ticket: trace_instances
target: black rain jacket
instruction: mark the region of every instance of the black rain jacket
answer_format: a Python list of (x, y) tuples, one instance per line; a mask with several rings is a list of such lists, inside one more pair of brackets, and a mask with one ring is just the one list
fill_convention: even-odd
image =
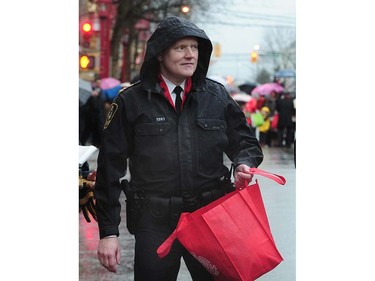
[[(145, 59), (140, 72), (140, 81), (120, 92), (111, 107), (104, 128), (102, 144), (99, 151), (96, 183), (95, 188), (96, 208), (101, 238), (113, 234), (119, 235), (118, 229), (121, 206), (119, 199), (121, 188), (119, 179), (125, 175), (128, 159), (132, 186), (141, 189), (152, 195), (189, 197), (198, 195), (204, 189), (215, 184), (217, 180), (227, 173), (228, 169), (223, 162), (224, 153), (232, 160), (235, 167), (242, 163), (255, 168), (263, 161), (263, 154), (259, 144), (247, 122), (241, 109), (220, 83), (206, 78), (212, 49), (212, 45), (205, 32), (185, 19), (174, 17), (167, 17), (157, 28), (148, 42)], [(198, 49), (199, 53), (198, 66), (192, 78), (192, 86), (179, 117), (174, 108), (165, 97), (158, 81), (159, 63), (155, 57), (177, 40), (187, 36), (198, 37)]]

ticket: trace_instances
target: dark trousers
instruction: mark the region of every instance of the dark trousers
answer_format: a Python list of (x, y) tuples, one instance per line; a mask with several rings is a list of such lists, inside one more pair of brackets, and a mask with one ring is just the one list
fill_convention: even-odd
[(259, 143), (262, 145), (268, 145), (270, 146), (269, 136), (269, 132), (268, 131), (266, 132), (259, 132)]
[(278, 129), (277, 136), (278, 146), (283, 146), (283, 142), (285, 141), (285, 146), (287, 147), (291, 147), (291, 143), (292, 145), (294, 141), (294, 128), (291, 126), (279, 126)]
[(151, 214), (150, 209), (146, 207), (143, 212), (138, 222), (135, 237), (135, 252), (134, 281), (176, 281), (180, 267), (181, 257), (183, 258), (188, 269), (194, 281), (210, 281), (214, 280), (211, 274), (176, 240), (175, 241), (168, 255), (163, 258), (159, 258), (157, 254), (157, 249), (169, 236), (173, 231), (176, 225), (171, 225), (167, 222), (164, 221), (160, 222)]

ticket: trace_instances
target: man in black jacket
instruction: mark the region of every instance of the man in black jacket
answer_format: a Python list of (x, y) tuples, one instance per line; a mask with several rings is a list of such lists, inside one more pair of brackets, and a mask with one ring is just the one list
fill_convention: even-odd
[[(176, 280), (182, 256), (194, 280), (214, 280), (207, 270), (176, 240), (169, 255), (161, 260), (157, 255), (156, 250), (173, 231), (182, 212), (192, 212), (224, 195), (228, 191), (228, 185), (222, 179), (230, 172), (223, 162), (224, 152), (234, 164), (234, 182), (237, 187), (242, 187), (253, 178), (248, 169), (257, 166), (263, 161), (263, 155), (259, 144), (247, 122), (241, 109), (229, 95), (221, 84), (206, 78), (212, 47), (211, 42), (203, 30), (185, 19), (177, 17), (168, 17), (160, 23), (148, 42), (145, 59), (140, 72), (140, 81), (122, 91), (114, 101), (108, 114), (104, 127), (102, 145), (99, 152), (95, 190), (96, 208), (100, 233), (100, 241), (98, 247), (98, 257), (103, 266), (112, 272), (116, 272), (117, 266), (120, 262), (120, 247), (118, 242), (121, 205), (118, 198), (123, 189), (127, 198), (127, 226), (130, 232), (135, 235), (135, 280), (156, 281)], [(127, 169), (127, 159), (131, 178), (130, 182), (120, 180)]]

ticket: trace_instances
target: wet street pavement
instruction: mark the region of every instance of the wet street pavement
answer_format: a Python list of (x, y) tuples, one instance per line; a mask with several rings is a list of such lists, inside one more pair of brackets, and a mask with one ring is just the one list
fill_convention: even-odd
[[(263, 150), (265, 157), (263, 162), (258, 168), (273, 173), (278, 174), (286, 178), (286, 184), (282, 186), (269, 179), (259, 176), (254, 177), (258, 180), (273, 236), (278, 249), (284, 260), (274, 269), (263, 276), (257, 279), (257, 281), (292, 281), (296, 280), (296, 204), (296, 185), (294, 159), (293, 149), (279, 148), (271, 148), (265, 147)], [(99, 239), (98, 228), (96, 222), (87, 223), (82, 214), (79, 215), (79, 281), (133, 281), (134, 237), (128, 233), (126, 227), (125, 204), (123, 204), (121, 215), (122, 218), (120, 226), (121, 264), (118, 268), (116, 274), (108, 272), (98, 261), (96, 251)], [(178, 281), (191, 281), (191, 278), (183, 262), (179, 274)], [(89, 161), (90, 169), (96, 169), (96, 161), (97, 153)], [(125, 198), (122, 193), (122, 202), (125, 202)]]

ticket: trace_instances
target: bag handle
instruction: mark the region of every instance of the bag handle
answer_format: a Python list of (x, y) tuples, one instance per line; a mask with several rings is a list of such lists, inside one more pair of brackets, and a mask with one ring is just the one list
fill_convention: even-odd
[(283, 185), (286, 183), (286, 179), (283, 177), (279, 175), (272, 173), (256, 168), (251, 168), (249, 169), (250, 173), (254, 175), (254, 174), (263, 176), (273, 180), (279, 184)]
[(157, 251), (157, 253), (160, 258), (164, 258), (170, 252), (172, 245), (174, 241), (177, 237), (176, 233), (176, 229), (158, 248)]
[(168, 255), (171, 249), (174, 242), (177, 238), (177, 233), (178, 229), (182, 228), (191, 221), (190, 213), (183, 212), (181, 214), (178, 222), (176, 228), (166, 240), (159, 246), (157, 250), (157, 254), (160, 258), (164, 258), (167, 254)]

